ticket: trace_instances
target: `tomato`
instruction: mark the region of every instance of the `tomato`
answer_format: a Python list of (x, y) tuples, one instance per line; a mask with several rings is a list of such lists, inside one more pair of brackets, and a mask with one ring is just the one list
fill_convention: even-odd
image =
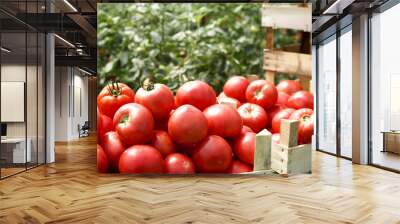
[(267, 112), (270, 118), (273, 119), (273, 118), (277, 113), (286, 108), (286, 106), (278, 104), (275, 105), (267, 110)]
[(253, 103), (259, 105), (265, 109), (267, 109), (273, 106), (277, 102), (278, 96), (278, 92), (273, 84), (267, 81), (263, 80), (257, 80), (255, 81), (251, 82), (246, 91), (246, 98), (249, 103)]
[(284, 92), (288, 94), (289, 95), (291, 95), (298, 91), (303, 90), (302, 86), (300, 82), (295, 80), (283, 80), (285, 81), (281, 81), (276, 87), (278, 91)]
[(161, 131), (156, 130), (154, 133), (153, 138), (151, 144), (154, 148), (158, 149), (164, 158), (170, 154), (174, 153), (175, 152), (175, 148), (174, 144), (172, 140), (166, 131)]
[(231, 147), (227, 141), (221, 137), (216, 135), (210, 135), (197, 145), (193, 152), (192, 157), (194, 163), (198, 171), (204, 173), (222, 173), (226, 172), (229, 167), (232, 160), (232, 151)]
[(179, 144), (186, 146), (190, 146), (199, 142), (206, 137), (207, 133), (208, 125), (207, 120), (202, 111), (193, 106), (189, 105), (183, 105), (176, 109), (169, 119), (168, 124), (168, 132), (172, 139)]
[(168, 118), (170, 112), (175, 106), (174, 96), (172, 92), (166, 85), (162, 84), (155, 84), (139, 89), (136, 93), (135, 102), (140, 104), (144, 106), (149, 109), (152, 113), (154, 120), (164, 120)]
[(242, 127), (240, 135), (242, 135), (247, 132), (253, 132), (253, 131), (250, 127), (243, 125), (243, 127)]
[(102, 142), (102, 146), (105, 153), (106, 154), (109, 161), (109, 167), (115, 170), (118, 168), (118, 164), (121, 154), (125, 151), (125, 147), (118, 134), (114, 131), (111, 131), (106, 133), (103, 137)]
[(98, 109), (97, 110), (97, 139), (98, 143), (100, 143), (102, 138), (104, 135), (106, 133), (113, 130), (113, 123), (111, 118), (107, 116), (100, 113)]
[(295, 110), (297, 111), (293, 112), (290, 118), (291, 119), (300, 121), (298, 129), (298, 144), (310, 144), (312, 139), (312, 137), (314, 130), (313, 111), (314, 110), (306, 108), (302, 108), (304, 109)]
[(310, 92), (304, 91), (299, 91), (295, 93), (287, 100), (286, 106), (292, 108), (296, 109), (307, 108), (313, 109), (314, 104), (314, 100), (313, 96)]
[(252, 172), (253, 170), (254, 169), (250, 166), (238, 160), (233, 160), (229, 168), (228, 169), (227, 173), (235, 174), (237, 173), (241, 173)]
[(224, 92), (221, 92), (217, 97), (218, 99), (222, 98), (226, 98), (227, 97)]
[(118, 109), (114, 116), (113, 123), (115, 129), (120, 136), (122, 141), (128, 146), (138, 144), (142, 144), (147, 142), (151, 140), (152, 138), (154, 123), (153, 117), (150, 111), (145, 107), (139, 104), (135, 103), (130, 103), (125, 105)]
[(111, 118), (113, 118), (113, 117), (115, 113), (121, 106), (125, 104), (134, 102), (135, 94), (133, 90), (128, 86), (126, 84), (120, 83), (111, 83), (113, 84), (109, 84), (102, 89), (97, 98), (97, 105), (101, 113)]
[(272, 134), (271, 138), (272, 142), (276, 143), (277, 144), (281, 143), (280, 142), (280, 133), (275, 133), (273, 134)]
[(120, 158), (119, 165), (119, 169), (120, 173), (130, 173), (134, 174), (149, 173), (163, 173), (163, 160), (162, 156), (159, 151), (155, 148), (151, 146), (145, 145), (135, 145), (126, 149), (123, 153)]
[(281, 105), (286, 105), (287, 102), (290, 97), (290, 95), (284, 92), (280, 91), (278, 91), (278, 98), (276, 104)]
[(254, 163), (254, 159), (255, 141), (256, 134), (251, 132), (247, 132), (236, 139), (234, 143), (234, 152), (237, 157), (243, 162), (247, 163), (248, 164), (252, 164)]
[(269, 124), (269, 119), (268, 115), (263, 108), (255, 104), (250, 103), (246, 103), (244, 104), (238, 108), (238, 111), (243, 121), (243, 124), (249, 127), (255, 132), (257, 133), (264, 128)]
[(237, 99), (237, 100), (241, 102), (245, 102), (246, 100), (246, 90), (249, 84), (249, 82), (245, 77), (239, 76), (236, 76), (229, 78), (227, 82), (225, 84), (223, 88), (223, 92), (224, 92), (226, 96)]
[(234, 108), (236, 108), (240, 107), (241, 104), (237, 99), (229, 97), (221, 97), (219, 98), (218, 99), (218, 103), (221, 104), (234, 105)]
[(102, 147), (101, 146), (97, 144), (97, 171), (101, 173), (107, 173), (108, 171), (108, 160), (107, 156), (104, 151)]
[(240, 134), (242, 127), (242, 120), (237, 110), (228, 105), (224, 104), (216, 104), (206, 108), (203, 112), (208, 122), (208, 135), (218, 135), (222, 137), (234, 137)]
[(207, 107), (211, 105), (216, 104), (216, 94), (214, 90), (206, 83), (202, 81), (197, 80), (195, 81), (191, 81), (184, 84), (177, 90), (176, 96), (177, 106), (181, 106), (185, 104), (189, 104), (194, 106), (200, 110), (204, 110)]
[(178, 153), (174, 153), (169, 155), (165, 158), (164, 164), (165, 172), (165, 173), (172, 174), (194, 174), (195, 172), (195, 167), (191, 159), (188, 157), (182, 154)]
[(272, 129), (271, 129), (273, 133), (279, 133), (280, 131), (281, 120), (284, 119), (288, 119), (295, 110), (291, 108), (287, 108), (280, 111), (273, 117), (272, 122)]

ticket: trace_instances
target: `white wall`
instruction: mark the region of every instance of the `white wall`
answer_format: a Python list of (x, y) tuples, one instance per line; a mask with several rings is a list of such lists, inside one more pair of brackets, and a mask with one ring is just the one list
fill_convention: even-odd
[(56, 67), (56, 80), (55, 84), (56, 88), (55, 95), (55, 124), (56, 128), (55, 139), (57, 141), (67, 141), (79, 138), (78, 125), (83, 125), (88, 119), (88, 78), (81, 72), (78, 69), (70, 67)]

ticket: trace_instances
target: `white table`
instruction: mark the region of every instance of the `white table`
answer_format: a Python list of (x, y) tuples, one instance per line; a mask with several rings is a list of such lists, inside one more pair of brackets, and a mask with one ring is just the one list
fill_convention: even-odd
[(32, 142), (30, 138), (27, 138), (26, 141), (28, 143), (25, 152), (25, 138), (6, 138), (1, 140), (2, 147), (13, 147), (12, 149), (13, 153), (12, 154), (13, 156), (12, 163), (20, 163), (31, 162), (31, 148)]

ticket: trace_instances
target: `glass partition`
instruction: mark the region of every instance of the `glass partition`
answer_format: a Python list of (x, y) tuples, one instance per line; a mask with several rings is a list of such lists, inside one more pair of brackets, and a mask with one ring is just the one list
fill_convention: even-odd
[(336, 90), (336, 36), (333, 36), (319, 45), (318, 52), (318, 97), (318, 111), (317, 109), (318, 117), (318, 136), (317, 143), (318, 141), (317, 149), (336, 154), (336, 99), (337, 95)]

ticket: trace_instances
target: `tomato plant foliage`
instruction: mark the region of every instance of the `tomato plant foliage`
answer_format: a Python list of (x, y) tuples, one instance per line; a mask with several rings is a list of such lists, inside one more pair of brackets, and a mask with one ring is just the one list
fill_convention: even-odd
[(100, 75), (100, 88), (110, 80), (125, 82), (136, 90), (143, 81), (150, 76), (154, 81), (163, 83), (175, 90), (183, 83), (190, 80), (203, 80), (213, 86), (219, 92), (227, 78), (234, 75), (253, 74), (262, 74), (262, 61), (265, 36), (265, 32), (261, 25), (261, 4), (155, 4), (138, 3), (140, 4), (99, 4), (98, 13), (98, 71)]

